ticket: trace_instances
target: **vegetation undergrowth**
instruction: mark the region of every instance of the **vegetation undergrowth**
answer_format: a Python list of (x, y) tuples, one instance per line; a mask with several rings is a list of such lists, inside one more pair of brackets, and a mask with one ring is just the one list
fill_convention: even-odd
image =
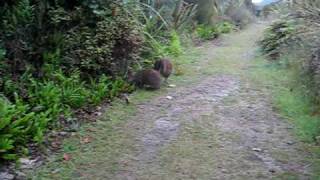
[(208, 25), (204, 25), (204, 24), (198, 26), (196, 30), (196, 36), (203, 40), (211, 40), (218, 37), (220, 35), (225, 33), (229, 33), (236, 28), (235, 27), (235, 26), (229, 22), (225, 21), (226, 22), (221, 22), (216, 24), (212, 26)]
[[(251, 73), (255, 83), (262, 86), (271, 91), (270, 93), (272, 96), (273, 104), (278, 111), (282, 114), (282, 116), (293, 124), (294, 131), (301, 140), (308, 144), (305, 148), (312, 152), (312, 157), (309, 159), (313, 165), (315, 174), (314, 175), (314, 179), (320, 177), (319, 171), (320, 167), (320, 149), (316, 141), (319, 143), (319, 139), (320, 115), (315, 112), (316, 105), (312, 101), (304, 92), (307, 90), (301, 87), (297, 88), (297, 76), (299, 74), (295, 68), (288, 68), (284, 63), (274, 62), (270, 63), (264, 58), (256, 58), (255, 67)], [(280, 62), (286, 61), (287, 57), (282, 57)]]
[[(140, 103), (143, 104), (152, 98), (160, 96), (164, 96), (168, 93), (168, 88), (163, 88), (157, 91), (146, 91), (142, 89), (139, 89), (133, 92), (130, 96), (130, 104), (126, 104), (123, 100), (119, 99), (114, 100), (106, 113), (99, 118), (96, 123), (88, 124), (83, 125), (75, 135), (65, 140), (64, 139), (62, 152), (52, 156), (47, 160), (49, 161), (47, 165), (37, 169), (36, 174), (31, 174), (35, 172), (29, 172), (30, 177), (33, 176), (39, 179), (59, 179), (64, 178), (71, 179), (78, 175), (74, 173), (81, 173), (74, 165), (82, 164), (85, 166), (90, 162), (99, 161), (99, 166), (103, 166), (106, 171), (101, 172), (99, 168), (87, 168), (88, 172), (92, 175), (106, 173), (104, 177), (109, 175), (113, 178), (112, 174), (119, 170), (119, 157), (130, 152), (134, 151), (135, 143), (129, 133), (134, 130), (130, 128), (122, 128), (133, 117), (140, 111), (137, 108)], [(179, 66), (184, 73), (183, 75), (180, 74), (171, 76), (168, 82), (179, 86), (191, 86), (199, 81), (203, 73), (195, 71), (191, 68), (201, 62), (201, 54), (200, 50), (190, 46), (181, 56), (172, 58), (173, 63), (179, 63)], [(71, 160), (65, 161), (63, 158), (64, 153), (72, 156)], [(81, 143), (81, 139), (89, 138), (93, 140), (88, 143)], [(103, 145), (108, 144), (108, 146)]]
[[(125, 154), (134, 150), (131, 137), (128, 135), (131, 129), (126, 129), (124, 133), (122, 128), (117, 128), (126, 124), (128, 119), (138, 113), (137, 104), (147, 101), (151, 98), (162, 95), (167, 93), (168, 89), (161, 89), (158, 91), (148, 91), (137, 89), (139, 90), (134, 91), (130, 97), (130, 104), (126, 104), (123, 100), (119, 99), (114, 100), (106, 113), (99, 118), (96, 123), (83, 125), (76, 134), (76, 135), (63, 141), (62, 152), (49, 158), (46, 166), (37, 170), (36, 174), (30, 174), (28, 175), (42, 179), (47, 179), (74, 178), (77, 171), (74, 166), (74, 164), (85, 164), (90, 161), (93, 153), (96, 161), (103, 160), (102, 165), (105, 161), (106, 165), (111, 165), (105, 167), (111, 175), (114, 171), (118, 170), (118, 161), (119, 156)], [(189, 85), (196, 82), (194, 71), (189, 67), (199, 62), (195, 60), (201, 55), (200, 52), (192, 47), (187, 49), (187, 52), (178, 57), (172, 59), (174, 63), (179, 63), (179, 67), (186, 74), (182, 75), (171, 76), (169, 82), (177, 85), (178, 86), (187, 84)], [(88, 132), (90, 132), (90, 143), (81, 143), (80, 139), (88, 138)], [(65, 161), (63, 158), (63, 154), (67, 154), (73, 157), (70, 161)], [(93, 168), (87, 169), (93, 174), (104, 173), (106, 172), (97, 172), (94, 167)], [(84, 153), (89, 153), (88, 157), (80, 155)], [(109, 146), (101, 146), (101, 144), (108, 144)], [(59, 169), (58, 173), (51, 173)]]
[[(128, 69), (150, 68), (155, 60), (164, 57), (173, 57), (177, 75), (183, 74), (183, 60), (178, 60), (188, 45), (185, 39), (191, 37), (196, 30), (195, 24), (199, 22), (198, 35), (204, 39), (210, 39), (219, 34), (229, 32), (244, 21), (234, 18), (229, 21), (218, 21), (212, 24), (206, 22), (219, 14), (199, 14), (197, 8), (200, 2), (169, 1), (97, 0), (63, 1), (55, 1), (5, 0), (0, 2), (0, 136), (0, 159), (9, 160), (14, 160), (22, 156), (29, 156), (31, 151), (28, 146), (29, 143), (40, 145), (44, 142), (46, 133), (55, 129), (64, 130), (63, 122), (72, 123), (74, 112), (80, 108), (97, 105), (106, 99), (111, 100), (124, 92), (132, 92), (134, 88), (125, 81)], [(241, 0), (215, 4), (212, 0), (208, 0), (213, 5), (218, 7), (209, 6), (213, 10), (221, 9), (220, 16), (229, 16), (223, 10), (236, 6), (240, 9), (251, 9), (252, 2), (247, 0), (244, 5)]]
[(256, 77), (255, 82), (265, 82), (260, 80), (262, 78), (267, 82), (263, 85), (272, 90), (272, 96), (274, 100), (275, 104), (284, 116), (291, 120), (296, 125), (297, 133), (304, 141), (309, 142), (313, 142), (319, 133), (320, 119), (319, 115), (314, 113), (315, 106), (310, 99), (308, 99), (304, 93), (304, 89), (295, 87), (297, 82), (296, 77), (297, 73), (295, 69), (289, 69), (281, 64), (274, 62), (270, 64), (270, 62), (266, 62), (264, 58), (260, 58), (256, 63), (257, 68), (252, 73), (257, 74), (252, 77)]
[(284, 84), (291, 83), (289, 87), (278, 92), (277, 104), (281, 107), (280, 109), (296, 123), (299, 133), (306, 141), (319, 144), (320, 134), (320, 119), (319, 112), (320, 106), (319, 85), (319, 70), (320, 54), (319, 45), (320, 41), (319, 36), (320, 29), (319, 22), (319, 13), (320, 1), (307, 0), (302, 2), (281, 2), (277, 4), (278, 8), (275, 8), (272, 13), (281, 15), (279, 20), (271, 24), (260, 43), (261, 51), (267, 58), (272, 60), (276, 63), (281, 64), (284, 70), (290, 73), (284, 73), (284, 77), (288, 81), (282, 80)]

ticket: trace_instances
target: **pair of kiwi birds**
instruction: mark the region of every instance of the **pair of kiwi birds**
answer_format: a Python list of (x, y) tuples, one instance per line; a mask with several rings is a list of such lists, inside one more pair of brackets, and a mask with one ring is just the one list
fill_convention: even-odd
[(149, 89), (160, 89), (161, 83), (161, 77), (162, 75), (165, 79), (165, 83), (167, 83), (167, 80), (171, 74), (173, 70), (173, 66), (170, 60), (168, 59), (160, 59), (155, 62), (154, 67), (153, 69), (147, 69), (141, 70), (136, 73), (133, 75), (131, 71), (128, 72), (128, 81), (138, 87), (141, 88), (145, 87)]

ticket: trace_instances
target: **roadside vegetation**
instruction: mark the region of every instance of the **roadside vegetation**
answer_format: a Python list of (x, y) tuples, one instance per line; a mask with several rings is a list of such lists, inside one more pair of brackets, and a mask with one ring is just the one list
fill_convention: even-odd
[(275, 4), (272, 8), (268, 7), (267, 12), (279, 15), (280, 19), (276, 21), (265, 31), (265, 35), (260, 43), (261, 51), (271, 62), (277, 70), (270, 75), (279, 80), (283, 83), (283, 88), (277, 88), (276, 97), (276, 103), (283, 114), (293, 121), (297, 128), (299, 134), (305, 141), (320, 144), (320, 113), (319, 109), (320, 98), (319, 93), (320, 86), (319, 82), (320, 62), (320, 40), (319, 36), (320, 30), (320, 15), (320, 2), (315, 0), (307, 0), (305, 1), (298, 1), (291, 3), (283, 3)]
[[(190, 0), (142, 1), (95, 1), (91, 0), (69, 1), (43, 0), (39, 1), (27, 0), (5, 0), (0, 2), (0, 147), (0, 160), (15, 160), (20, 157), (30, 155), (30, 148), (27, 144), (40, 145), (44, 143), (46, 134), (52, 130), (66, 130), (66, 126), (77, 123), (81, 120), (74, 117), (78, 111), (99, 105), (104, 101), (109, 101), (123, 93), (131, 92), (135, 89), (125, 81), (128, 69), (139, 69), (151, 66), (156, 59), (163, 57), (177, 57), (183, 54), (185, 48), (198, 40), (202, 41), (215, 38), (224, 33), (243, 28), (254, 19), (252, 14), (253, 8), (251, 1), (240, 0), (234, 1), (205, 0), (201, 1)], [(174, 60), (178, 76), (180, 62)]]

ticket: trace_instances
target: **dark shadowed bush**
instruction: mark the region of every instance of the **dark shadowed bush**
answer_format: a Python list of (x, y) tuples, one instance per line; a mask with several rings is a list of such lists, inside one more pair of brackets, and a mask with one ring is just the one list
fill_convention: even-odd
[(116, 1), (95, 1), (91, 0), (75, 1), (35, 1), (23, 0), (11, 1), (0, 1), (0, 117), (0, 159), (16, 159), (16, 153), (21, 151), (28, 142), (41, 143), (48, 129), (54, 128), (60, 116), (68, 117), (72, 114), (72, 110), (85, 106), (96, 105), (106, 98), (110, 99), (117, 96), (122, 92), (132, 91), (132, 87), (116, 76), (125, 74), (127, 68), (139, 60), (140, 51), (143, 41), (143, 35), (133, 18), (123, 9), (123, 5)]

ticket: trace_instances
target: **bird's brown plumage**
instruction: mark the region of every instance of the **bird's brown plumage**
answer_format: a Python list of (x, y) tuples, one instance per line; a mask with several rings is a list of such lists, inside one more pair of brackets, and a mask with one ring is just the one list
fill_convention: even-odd
[(161, 77), (159, 72), (155, 70), (151, 69), (146, 69), (148, 70), (143, 70), (139, 71), (133, 75), (132, 75), (131, 71), (128, 75), (128, 78), (129, 82), (134, 83), (137, 87), (141, 88), (145, 87), (151, 89), (159, 89), (161, 84)]
[(165, 79), (166, 82), (167, 80), (171, 74), (173, 70), (173, 66), (170, 60), (168, 59), (159, 59), (161, 60), (157, 60), (154, 65), (154, 69), (160, 72), (160, 73)]

